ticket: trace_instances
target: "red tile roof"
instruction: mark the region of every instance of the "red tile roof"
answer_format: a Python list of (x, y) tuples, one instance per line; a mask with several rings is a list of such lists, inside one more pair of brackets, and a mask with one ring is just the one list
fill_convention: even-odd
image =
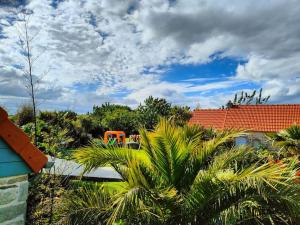
[(6, 111), (0, 107), (0, 138), (8, 144), (12, 150), (16, 152), (27, 164), (34, 172), (38, 172), (44, 167), (48, 160), (46, 156), (30, 142), (30, 140), (26, 134), (22, 130), (16, 126), (8, 119), (8, 115)]
[(291, 104), (287, 105), (259, 105), (237, 106), (233, 108), (227, 109), (205, 109), (195, 110), (189, 124), (198, 124), (203, 126), (206, 128), (214, 128), (220, 130), (232, 128), (235, 129), (243, 129), (252, 131), (263, 132), (277, 132), (281, 130), (289, 127), (294, 124), (300, 124), (300, 104)]

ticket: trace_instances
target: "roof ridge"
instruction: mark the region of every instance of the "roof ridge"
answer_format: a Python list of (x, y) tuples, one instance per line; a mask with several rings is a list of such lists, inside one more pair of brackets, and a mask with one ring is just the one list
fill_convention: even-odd
[(300, 104), (258, 104), (256, 105), (239, 105), (236, 107), (265, 107), (280, 106), (300, 106)]
[(237, 105), (234, 107), (227, 109), (218, 108), (218, 109), (211, 108), (199, 109), (195, 109), (192, 111), (218, 111), (229, 110), (242, 108), (253, 107), (266, 107), (287, 106), (296, 106), (300, 107), (300, 103), (298, 104), (268, 104), (252, 105)]
[(196, 109), (192, 110), (195, 112), (196, 111), (224, 111), (227, 109), (212, 109), (206, 108), (208, 109)]
[(8, 114), (4, 109), (0, 107), (0, 137), (11, 149), (13, 151), (21, 157), (32, 170), (37, 173), (44, 167), (48, 160), (46, 156), (35, 146), (31, 143), (29, 138), (24, 132), (8, 119)]
[(8, 114), (4, 109), (0, 107), (0, 122), (4, 121), (8, 119)]

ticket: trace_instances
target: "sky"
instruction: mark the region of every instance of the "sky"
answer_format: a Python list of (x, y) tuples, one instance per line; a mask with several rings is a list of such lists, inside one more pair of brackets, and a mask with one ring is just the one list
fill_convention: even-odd
[(173, 104), (205, 108), (218, 108), (232, 98), (236, 92), (264, 88), (264, 95), (271, 95), (271, 104), (300, 103), (300, 7), (299, 0), (168, 0), (0, 0), (0, 104), (13, 114), (22, 104), (30, 102), (23, 71), (26, 67), (26, 62), (19, 44), (19, 36), (24, 34), (24, 25), (20, 19), (20, 10), (25, 9), (30, 13), (28, 35), (33, 38), (31, 42), (32, 56), (36, 59), (33, 66), (34, 79), (39, 81), (37, 88), (38, 108), (44, 110), (72, 110), (82, 113), (92, 111), (92, 106), (108, 102), (128, 105), (134, 108), (150, 95), (157, 97), (165, 98)]

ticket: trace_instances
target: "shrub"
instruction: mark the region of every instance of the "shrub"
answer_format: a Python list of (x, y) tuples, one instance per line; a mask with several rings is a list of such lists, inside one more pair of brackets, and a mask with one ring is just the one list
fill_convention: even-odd
[(30, 177), (29, 194), (27, 202), (27, 206), (26, 225), (32, 225), (55, 224), (59, 220), (61, 216), (57, 210), (60, 203), (61, 197), (65, 191), (66, 181), (56, 176), (51, 175), (47, 174), (39, 174)]
[(31, 105), (25, 104), (27, 105), (22, 105), (18, 110), (16, 114), (16, 122), (18, 126), (22, 126), (29, 123), (34, 122), (34, 118), (33, 107)]
[(92, 184), (83, 184), (67, 194), (63, 202), (64, 216), (63, 221), (69, 224), (114, 224), (122, 221), (123, 224), (134, 225), (145, 224), (170, 225), (253, 224), (298, 224), (300, 217), (300, 186), (296, 182), (300, 179), (295, 176), (297, 159), (293, 158), (286, 159), (283, 166), (258, 157), (253, 149), (247, 146), (239, 147), (228, 147), (227, 143), (244, 133), (224, 131), (205, 141), (202, 128), (195, 126), (177, 127), (163, 119), (152, 133), (146, 130), (139, 131), (142, 137), (141, 149), (139, 151), (117, 147), (106, 148), (93, 146), (77, 150), (74, 155), (76, 161), (85, 166), (86, 171), (90, 171), (96, 168), (109, 165), (119, 172), (123, 178), (122, 182), (111, 182)]

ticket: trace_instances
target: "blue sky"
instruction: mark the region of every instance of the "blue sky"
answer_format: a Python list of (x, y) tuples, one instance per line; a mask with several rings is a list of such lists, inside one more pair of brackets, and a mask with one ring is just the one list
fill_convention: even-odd
[(225, 0), (53, 0), (29, 0), (11, 1), (7, 4), (0, 3), (0, 105), (5, 106), (12, 114), (21, 105), (29, 101), (24, 72), (27, 68), (18, 43), (20, 34), (24, 34), (24, 26), (19, 13), (23, 8), (32, 12), (29, 22), (29, 35), (34, 38), (31, 44), (34, 57), (39, 56), (33, 67), (35, 79), (40, 81), (37, 87), (38, 105), (40, 109), (56, 110), (69, 109), (79, 112), (91, 111), (93, 104), (101, 104), (108, 101), (113, 103), (124, 104), (135, 107), (150, 95), (165, 98), (174, 104), (187, 105), (193, 108), (199, 105), (204, 108), (217, 108), (224, 104), (238, 92), (263, 88), (265, 95), (271, 95), (271, 103), (300, 103), (300, 28), (300, 6), (296, 0), (271, 0), (264, 1), (256, 0), (234, 0), (229, 2)]
[(202, 78), (205, 79), (216, 79), (220, 80), (228, 78), (234, 76), (238, 65), (246, 63), (242, 60), (239, 60), (231, 58), (217, 58), (208, 63), (202, 64), (198, 64), (192, 65), (194, 64), (181, 65), (179, 64), (175, 65), (171, 65), (170, 70), (165, 73), (166, 78), (165, 79), (166, 81), (175, 82), (179, 80), (196, 79)]

